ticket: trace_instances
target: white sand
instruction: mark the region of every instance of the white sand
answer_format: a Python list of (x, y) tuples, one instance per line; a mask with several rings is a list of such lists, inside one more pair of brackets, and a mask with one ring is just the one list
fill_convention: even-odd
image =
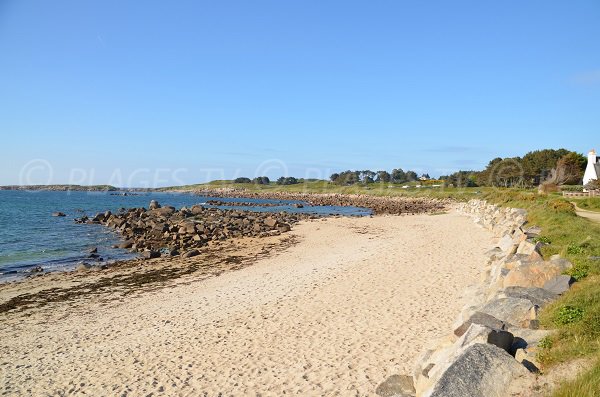
[(382, 217), (358, 219), (333, 219), (299, 225), (292, 232), (302, 238), (301, 243), (276, 256), (262, 260), (250, 267), (211, 278), (146, 292), (107, 305), (93, 300), (84, 306), (61, 303), (44, 310), (0, 315), (0, 391), (9, 395), (52, 395), (131, 396), (164, 395), (182, 396), (253, 395), (274, 396), (373, 395), (377, 385), (390, 375), (411, 373), (412, 364), (427, 340), (447, 334), (461, 307), (460, 292), (476, 281), (485, 261), (483, 253), (491, 244), (491, 236), (464, 217), (454, 214), (432, 216)]

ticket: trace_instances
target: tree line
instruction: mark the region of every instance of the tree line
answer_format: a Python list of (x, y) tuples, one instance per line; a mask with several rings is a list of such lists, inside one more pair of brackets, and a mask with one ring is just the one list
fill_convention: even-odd
[[(541, 185), (572, 185), (581, 183), (587, 162), (587, 158), (581, 154), (564, 149), (543, 149), (529, 152), (521, 157), (495, 158), (490, 161), (483, 171), (465, 170), (438, 177), (446, 186), (463, 187), (521, 187), (525, 188)], [(411, 170), (404, 171), (401, 167), (388, 172), (384, 170), (380, 171), (363, 170), (359, 171), (348, 170), (330, 175), (330, 182), (339, 185), (369, 184), (376, 183), (407, 183), (430, 179), (429, 174), (422, 174), (420, 178), (417, 173)], [(268, 177), (263, 176), (252, 179), (243, 177), (235, 179), (234, 183), (251, 183), (263, 185), (272, 183)], [(291, 177), (281, 177), (276, 180), (277, 185), (291, 185), (304, 182), (304, 180)]]
[[(257, 177), (252, 179), (245, 177), (241, 177), (234, 179), (234, 183), (240, 184), (244, 183), (245, 184), (249, 184), (251, 183), (261, 185), (267, 185), (271, 183), (270, 179), (266, 176)], [(297, 184), (301, 182), (300, 180), (294, 177), (285, 177), (281, 176), (283, 177), (278, 178), (275, 183), (279, 185), (290, 185)]]
[(543, 149), (529, 152), (522, 157), (496, 158), (490, 161), (483, 171), (459, 171), (450, 175), (440, 176), (447, 186), (464, 187), (489, 186), (494, 187), (533, 187), (543, 184), (568, 185), (581, 183), (587, 162), (586, 157), (581, 154), (563, 149)]
[[(391, 171), (391, 173), (387, 171), (370, 171), (372, 170), (354, 171), (349, 170), (339, 173), (335, 173), (330, 176), (330, 181), (336, 184), (341, 185), (367, 184), (374, 183), (402, 183), (413, 182), (419, 180), (418, 174), (416, 172), (409, 170), (405, 172), (400, 168)], [(430, 179), (429, 174), (424, 174), (420, 177), (426, 179)]]

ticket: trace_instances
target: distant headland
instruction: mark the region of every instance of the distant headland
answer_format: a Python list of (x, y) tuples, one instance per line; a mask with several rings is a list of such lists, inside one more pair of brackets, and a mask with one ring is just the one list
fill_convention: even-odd
[(113, 186), (107, 185), (93, 185), (89, 186), (77, 185), (70, 185), (68, 184), (60, 185), (12, 185), (0, 186), (0, 190), (19, 190), (23, 191), (32, 190), (39, 191), (43, 190), (44, 191), (117, 191), (122, 189)]

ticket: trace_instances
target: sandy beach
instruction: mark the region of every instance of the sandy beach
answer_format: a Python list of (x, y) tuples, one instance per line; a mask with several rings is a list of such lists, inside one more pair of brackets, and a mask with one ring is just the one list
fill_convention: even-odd
[[(413, 362), (428, 340), (445, 335), (462, 306), (461, 295), (467, 286), (476, 282), (486, 260), (484, 253), (490, 246), (493, 237), (466, 217), (453, 213), (439, 215), (383, 216), (360, 218), (336, 218), (299, 223), (285, 238), (295, 241), (281, 250), (262, 256), (259, 248), (246, 248), (256, 257), (252, 263), (232, 271), (188, 275), (128, 294), (124, 286), (117, 292), (56, 301), (37, 308), (0, 313), (0, 386), (3, 395), (59, 396), (63, 395), (120, 396), (224, 396), (253, 395), (271, 396), (374, 395), (377, 385), (393, 374), (411, 374)], [(1, 302), (21, 291), (35, 288), (36, 279), (0, 287)], [(52, 275), (54, 282), (74, 276)], [(185, 265), (204, 260), (199, 257), (186, 260)], [(92, 274), (76, 276), (80, 278), (101, 276)]]

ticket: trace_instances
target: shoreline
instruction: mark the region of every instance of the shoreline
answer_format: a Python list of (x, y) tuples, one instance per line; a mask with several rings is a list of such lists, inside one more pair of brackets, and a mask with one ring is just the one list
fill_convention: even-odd
[[(207, 194), (207, 206), (201, 204), (177, 209), (169, 205), (162, 208), (149, 206), (147, 211), (138, 201), (137, 207), (112, 212), (106, 209), (94, 215), (82, 213), (74, 222), (80, 224), (100, 224), (116, 232), (122, 240), (110, 248), (91, 245), (85, 251), (79, 252), (80, 258), (76, 262), (64, 260), (72, 265), (62, 269), (55, 269), (50, 272), (62, 272), (82, 265), (104, 267), (107, 259), (109, 263), (123, 261), (124, 258), (106, 258), (94, 249), (101, 248), (113, 255), (110, 250), (125, 249), (151, 259), (160, 256), (178, 256), (205, 245), (210, 241), (287, 232), (299, 219), (322, 217), (349, 216), (369, 216), (375, 214), (406, 214), (437, 213), (447, 210), (450, 200), (396, 197), (378, 197), (358, 195), (318, 194), (253, 194), (238, 191), (204, 190), (196, 193), (191, 191), (167, 193)], [(46, 273), (46, 264), (42, 261), (6, 273), (0, 283), (8, 282)], [(219, 200), (228, 198), (277, 200), (290, 203), (290, 208), (283, 211), (269, 210), (276, 203), (241, 202), (245, 208), (227, 207), (228, 202)], [(268, 217), (274, 218), (274, 225), (264, 225)], [(52, 216), (60, 216), (65, 216), (64, 212), (54, 212)], [(332, 207), (331, 211), (327, 212), (326, 206)], [(223, 204), (223, 209), (214, 207)], [(59, 258), (50, 262), (59, 262)]]
[[(463, 290), (476, 281), (492, 238), (466, 218), (453, 212), (445, 215), (377, 216), (370, 218), (334, 218), (302, 222), (289, 233), (248, 242), (245, 248), (253, 259), (234, 271), (215, 272), (211, 266), (205, 267), (206, 273), (192, 273), (126, 293), (128, 285), (125, 281), (120, 289), (99, 290), (72, 300), (51, 299), (40, 307), (0, 314), (3, 318), (1, 346), (11, 359), (0, 367), (5, 379), (5, 391), (17, 392), (20, 387), (49, 392), (84, 391), (90, 393), (106, 390), (139, 394), (162, 390), (168, 393), (269, 393), (348, 394), (373, 395), (378, 384), (393, 374), (407, 373), (426, 342), (445, 333), (460, 309)], [(125, 280), (115, 268), (113, 277), (95, 272), (71, 273), (64, 283), (79, 283), (82, 290), (89, 289), (91, 279)], [(208, 256), (188, 258), (181, 268), (208, 260)], [(0, 286), (2, 300), (13, 287)], [(275, 251), (287, 237), (292, 239), (285, 248)], [(145, 261), (160, 267), (164, 259)], [(229, 256), (239, 252), (240, 247), (232, 247)], [(265, 244), (273, 244), (270, 253), (265, 253)], [(24, 282), (32, 285), (46, 276)]]
[(76, 304), (86, 299), (106, 299), (111, 296), (116, 299), (133, 294), (187, 282), (192, 278), (201, 279), (220, 275), (225, 272), (238, 270), (251, 265), (259, 260), (279, 253), (298, 242), (292, 235), (279, 235), (263, 238), (235, 239), (201, 248), (197, 256), (190, 258), (175, 258), (165, 257), (150, 259), (140, 257), (85, 267), (81, 266), (71, 270), (33, 274), (25, 278), (10, 280), (0, 284), (0, 314), (25, 313), (32, 309), (36, 310), (57, 302), (64, 302), (68, 304)]
[[(151, 198), (155, 198), (181, 209), (194, 207), (199, 204), (208, 212), (213, 211), (213, 217), (221, 218), (231, 215), (244, 219), (261, 218), (268, 212), (278, 219), (288, 218), (293, 224), (296, 219), (314, 216), (334, 216), (339, 213), (345, 216), (370, 215), (371, 210), (347, 207), (325, 208), (312, 207), (306, 208), (300, 204), (281, 203), (281, 208), (274, 208), (274, 204), (258, 202), (234, 204), (229, 208), (226, 202), (207, 199), (208, 206), (198, 197), (187, 193), (185, 200), (178, 197), (183, 195), (175, 193), (158, 193), (147, 198), (136, 198), (131, 201), (108, 198), (107, 200), (75, 195), (71, 198), (65, 196), (65, 202), (59, 202), (63, 196), (71, 192), (50, 192), (58, 194), (56, 205), (49, 198), (43, 201), (47, 208), (47, 212), (34, 209), (34, 215), (43, 217), (41, 226), (30, 221), (30, 227), (38, 226), (38, 230), (46, 231), (41, 233), (33, 232), (31, 237), (27, 237), (27, 232), (16, 214), (9, 214), (7, 219), (13, 219), (14, 224), (7, 228), (6, 246), (0, 242), (0, 248), (8, 247), (0, 256), (0, 283), (48, 272), (67, 271), (75, 268), (82, 263), (101, 266), (108, 262), (120, 261), (132, 258), (131, 251), (117, 247), (127, 239), (120, 231), (108, 226), (104, 221), (103, 214), (110, 213), (119, 219), (128, 208), (147, 207)], [(231, 229), (239, 230), (241, 225), (234, 225), (231, 221), (217, 222), (210, 221), (227, 236), (229, 232), (222, 227), (227, 226)], [(63, 244), (43, 244), (55, 231)], [(198, 213), (176, 210), (177, 214), (192, 220)], [(155, 214), (147, 210), (146, 214), (161, 216), (170, 222), (173, 216), (168, 212)], [(200, 234), (204, 242), (213, 237), (212, 230)], [(98, 224), (96, 229), (76, 224)], [(173, 245), (166, 238), (162, 238), (165, 247)], [(40, 241), (35, 244), (28, 244), (28, 238)], [(213, 207), (219, 204), (224, 204), (223, 211)], [(43, 255), (47, 248), (49, 252), (60, 252), (62, 253)], [(29, 196), (26, 200), (36, 200), (36, 196)], [(283, 210), (287, 212), (285, 217), (278, 213)], [(64, 236), (70, 235), (69, 241), (65, 241)], [(89, 236), (78, 241), (78, 236)], [(155, 233), (160, 230), (155, 224)], [(252, 229), (244, 234), (253, 234)], [(105, 197), (110, 193), (100, 193)], [(32, 212), (28, 208), (25, 212)]]
[(366, 194), (319, 193), (264, 191), (257, 192), (244, 189), (224, 188), (206, 188), (202, 189), (183, 189), (157, 190), (164, 192), (188, 193), (203, 196), (230, 198), (251, 198), (281, 200), (301, 201), (313, 206), (350, 206), (367, 208), (372, 210), (377, 215), (387, 214), (391, 215), (427, 213), (446, 210), (453, 200), (447, 199), (423, 197), (389, 196), (378, 196)]

